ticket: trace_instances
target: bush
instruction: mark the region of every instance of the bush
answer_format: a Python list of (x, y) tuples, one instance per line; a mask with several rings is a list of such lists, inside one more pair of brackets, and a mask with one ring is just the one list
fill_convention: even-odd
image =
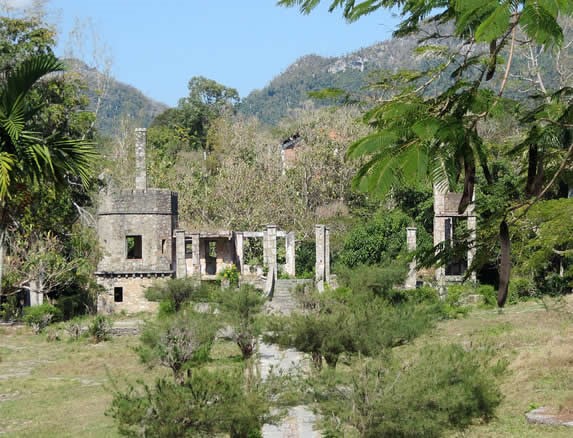
[(325, 428), (333, 436), (340, 436), (354, 429), (358, 436), (375, 438), (394, 437), (440, 437), (453, 430), (462, 431), (477, 419), (487, 422), (494, 417), (495, 409), (503, 399), (496, 378), (505, 368), (505, 363), (490, 363), (493, 355), (490, 351), (466, 351), (458, 345), (425, 347), (418, 356), (406, 364), (384, 360), (361, 360), (351, 372), (343, 397), (338, 396), (341, 383), (324, 380), (321, 385), (315, 385), (319, 392), (314, 398), (327, 401), (318, 405), (322, 416), (328, 423)]
[(384, 296), (390, 292), (393, 288), (403, 283), (407, 273), (406, 263), (396, 262), (386, 265), (360, 265), (353, 268), (349, 268), (344, 266), (338, 266), (337, 271), (337, 277), (341, 285), (349, 288), (355, 293), (372, 293), (378, 296)]
[(531, 279), (523, 277), (518, 277), (511, 279), (509, 286), (509, 302), (524, 299), (524, 300), (538, 296), (538, 292), (536, 287), (534, 283)]
[[(11, 295), (6, 297), (4, 302), (1, 302), (0, 307), (0, 319), (6, 322), (9, 322), (17, 320), (21, 318), (23, 312), (22, 308), (20, 304), (18, 295)], [(0, 300), (5, 297), (0, 296)]]
[(338, 261), (343, 265), (352, 268), (361, 265), (370, 265), (377, 264), (394, 259), (399, 254), (406, 249), (406, 229), (411, 223), (411, 219), (404, 213), (398, 210), (380, 213), (369, 219), (368, 221), (358, 225), (349, 232), (345, 239), (341, 250), (338, 256)]
[(164, 314), (172, 310), (174, 313), (179, 311), (185, 303), (192, 301), (204, 301), (210, 294), (210, 290), (209, 286), (188, 278), (181, 278), (177, 279), (170, 279), (166, 281), (160, 282), (146, 289), (145, 296), (149, 301), (164, 302), (170, 302), (162, 307), (162, 311)]
[(497, 292), (492, 285), (481, 285), (477, 287), (476, 292), (478, 294), (483, 298), (483, 304), (487, 307), (497, 307)]
[(112, 330), (112, 324), (111, 320), (107, 317), (102, 315), (96, 315), (92, 321), (88, 326), (88, 335), (97, 343), (109, 340), (111, 338)]
[(219, 278), (228, 282), (229, 286), (234, 288), (238, 287), (239, 283), (239, 273), (235, 265), (228, 266), (219, 273)]
[(199, 368), (187, 378), (184, 384), (177, 384), (164, 379), (158, 379), (153, 386), (130, 387), (126, 393), (117, 391), (114, 395), (112, 404), (106, 414), (115, 418), (119, 426), (119, 431), (122, 435), (158, 437), (189, 437), (228, 436), (232, 438), (254, 438), (262, 436), (260, 432), (263, 424), (276, 419), (276, 415), (271, 414), (272, 397), (264, 382), (247, 388), (243, 372), (237, 371), (209, 371)]
[(60, 312), (54, 305), (47, 303), (42, 303), (44, 304), (24, 308), (24, 314), (23, 319), (26, 324), (32, 327), (36, 334), (40, 333), (50, 324), (57, 321), (60, 317)]

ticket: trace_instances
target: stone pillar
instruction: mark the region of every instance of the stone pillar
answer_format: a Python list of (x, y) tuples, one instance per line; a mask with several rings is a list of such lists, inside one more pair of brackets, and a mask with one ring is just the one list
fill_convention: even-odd
[[(467, 258), (468, 268), (470, 267), (475, 257), (476, 253), (476, 238), (477, 218), (474, 216), (468, 216), (467, 221), (467, 227), (470, 234), (469, 248), (468, 249)], [(477, 280), (475, 269), (471, 274), (470, 279), (475, 283)]]
[[(416, 261), (414, 258), (409, 264), (408, 276), (407, 277), (404, 285), (406, 289), (412, 289), (416, 288), (417, 275), (416, 266)], [(407, 235), (407, 248), (408, 252), (415, 252), (417, 245), (416, 239), (417, 235), (417, 227), (406, 227)]]
[(265, 293), (272, 296), (277, 278), (277, 229), (275, 225), (267, 225), (265, 232), (264, 245), (262, 246), (266, 247), (266, 266), (268, 267), (267, 280), (265, 287)]
[[(434, 219), (433, 233), (434, 241), (434, 247), (445, 241), (446, 227), (446, 218), (441, 216), (435, 216)], [(436, 268), (435, 272), (435, 276), (438, 288), (439, 293), (441, 297), (445, 297), (446, 290), (445, 287), (445, 266), (442, 265)]]
[(43, 292), (41, 292), (40, 281), (35, 279), (30, 281), (29, 288), (29, 296), (30, 306), (38, 306), (43, 304), (43, 300), (44, 296)]
[(185, 278), (187, 275), (187, 271), (185, 253), (185, 230), (175, 230), (175, 255), (176, 259), (175, 262), (176, 278)]
[(192, 241), (192, 266), (191, 271), (192, 275), (201, 278), (200, 247), (200, 235), (197, 233), (191, 235)]
[(235, 232), (235, 260), (239, 274), (239, 275), (243, 275), (244, 263), (244, 236), (242, 232)]
[(330, 231), (328, 227), (325, 227), (324, 248), (324, 280), (326, 284), (330, 285)]
[(135, 187), (136, 190), (146, 190), (147, 188), (146, 157), (146, 128), (137, 128), (135, 131)]
[(326, 226), (317, 224), (315, 227), (315, 242), (316, 250), (315, 273), (315, 280), (316, 286), (319, 291), (324, 291), (325, 271), (325, 242)]
[(285, 271), (290, 277), (295, 277), (296, 273), (295, 268), (295, 236), (294, 232), (286, 233), (285, 240), (286, 260)]

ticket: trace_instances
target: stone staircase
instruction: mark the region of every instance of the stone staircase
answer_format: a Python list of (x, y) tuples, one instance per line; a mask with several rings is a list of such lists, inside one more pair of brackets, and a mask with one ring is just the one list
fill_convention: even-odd
[(269, 302), (269, 310), (274, 313), (290, 314), (297, 306), (293, 293), (295, 289), (298, 285), (303, 285), (307, 284), (312, 285), (312, 280), (300, 279), (278, 279), (276, 282), (275, 287)]

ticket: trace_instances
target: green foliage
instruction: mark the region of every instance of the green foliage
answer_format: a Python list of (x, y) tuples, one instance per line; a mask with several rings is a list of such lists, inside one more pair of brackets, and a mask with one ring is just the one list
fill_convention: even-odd
[(346, 286), (356, 293), (372, 293), (378, 296), (384, 296), (395, 287), (403, 283), (407, 273), (407, 267), (405, 262), (395, 261), (387, 265), (358, 265), (352, 269), (347, 267), (340, 266), (336, 269), (337, 273), (337, 277), (341, 285)]
[(185, 303), (192, 301), (205, 301), (211, 292), (209, 286), (188, 278), (181, 279), (169, 279), (155, 284), (145, 290), (145, 296), (148, 300), (161, 302), (161, 314), (167, 314), (181, 310)]
[(31, 326), (36, 334), (40, 333), (50, 324), (58, 320), (60, 316), (59, 310), (51, 304), (47, 303), (42, 303), (44, 304), (24, 308), (23, 316), (23, 320), (27, 325)]
[(406, 227), (411, 224), (411, 219), (405, 214), (397, 209), (390, 212), (380, 212), (367, 221), (358, 225), (351, 229), (345, 239), (337, 259), (340, 264), (352, 268), (362, 264), (367, 265), (382, 263), (386, 263), (396, 257), (405, 249), (406, 243)]
[[(314, 385), (317, 399), (323, 402), (318, 404), (320, 412), (325, 420), (327, 432), (337, 437), (355, 430), (358, 436), (371, 437), (440, 437), (451, 431), (462, 431), (478, 419), (487, 422), (493, 418), (495, 409), (503, 399), (496, 380), (505, 367), (504, 363), (492, 363), (492, 353), (488, 350), (465, 351), (458, 345), (424, 347), (418, 356), (404, 364), (382, 360), (362, 360), (357, 363), (346, 382), (340, 382), (329, 377)], [(344, 396), (337, 396), (341, 383), (345, 388)]]
[(0, 305), (0, 319), (5, 322), (15, 321), (21, 318), (23, 310), (21, 304), (20, 304), (18, 295), (11, 295), (4, 298)]
[(250, 285), (246, 284), (235, 290), (228, 290), (222, 289), (215, 297), (223, 321), (230, 326), (233, 332), (233, 338), (240, 350), (244, 360), (250, 359), (256, 351), (258, 337), (262, 334), (263, 322), (261, 318), (264, 304), (266, 299), (262, 293)]
[(211, 315), (189, 311), (185, 311), (167, 318), (152, 322), (146, 323), (140, 338), (141, 344), (136, 350), (142, 361), (150, 367), (161, 365), (171, 369), (175, 382), (182, 383), (185, 379), (185, 373), (190, 373), (191, 368), (208, 360), (210, 351), (218, 325), (216, 319)]
[(231, 265), (222, 270), (218, 275), (221, 280), (226, 280), (231, 287), (238, 287), (239, 283), (239, 273), (237, 269), (236, 265)]
[(295, 270), (297, 278), (314, 278), (315, 263), (316, 255), (315, 241), (303, 241), (305, 240), (296, 242), (295, 253)]
[(88, 325), (87, 334), (92, 338), (93, 342), (97, 343), (107, 341), (111, 338), (112, 330), (112, 321), (107, 317), (103, 315), (96, 315), (93, 319)]
[(422, 297), (408, 297), (406, 292), (400, 304), (393, 304), (388, 297), (379, 297), (367, 292), (353, 294), (349, 289), (340, 288), (320, 294), (316, 293), (305, 296), (306, 314), (295, 314), (285, 318), (278, 317), (271, 320), (267, 338), (285, 347), (293, 348), (311, 354), (314, 366), (321, 370), (323, 358), (330, 368), (335, 368), (341, 355), (359, 354), (369, 356), (377, 356), (384, 353), (387, 349), (409, 342), (430, 328), (436, 320), (443, 316), (440, 306), (436, 303), (435, 296), (424, 293)]
[(227, 433), (230, 438), (249, 438), (260, 437), (260, 431), (264, 423), (275, 418), (271, 413), (272, 399), (276, 396), (265, 383), (260, 382), (245, 389), (245, 379), (241, 371), (210, 371), (199, 368), (181, 384), (175, 384), (163, 379), (158, 379), (153, 386), (143, 385), (129, 388), (125, 393), (116, 390), (112, 404), (106, 414), (116, 418), (121, 435), (131, 436), (158, 436), (197, 437), (216, 436)]

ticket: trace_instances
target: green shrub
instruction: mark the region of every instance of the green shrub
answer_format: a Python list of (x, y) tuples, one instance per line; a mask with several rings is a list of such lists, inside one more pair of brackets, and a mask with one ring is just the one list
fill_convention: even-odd
[(408, 298), (411, 302), (418, 303), (438, 303), (440, 300), (439, 294), (437, 289), (427, 286), (423, 286), (410, 290), (406, 290), (405, 292)]
[(406, 229), (411, 223), (411, 218), (399, 210), (378, 213), (367, 221), (356, 226), (347, 234), (337, 259), (340, 264), (352, 268), (361, 265), (372, 265), (392, 260), (406, 249)]
[(307, 279), (312, 279), (315, 275), (315, 270), (316, 250), (314, 241), (301, 241), (296, 243), (295, 254), (295, 264), (296, 278)]
[(497, 292), (492, 285), (481, 285), (476, 288), (476, 293), (482, 297), (483, 301), (483, 305), (487, 307), (497, 307)]
[(230, 287), (238, 287), (239, 283), (239, 273), (235, 265), (230, 265), (221, 271), (218, 275), (220, 279), (228, 282)]
[(170, 279), (166, 281), (159, 282), (146, 289), (145, 296), (150, 301), (162, 302), (166, 301), (170, 303), (169, 305), (164, 305), (162, 310), (164, 314), (169, 311), (178, 312), (184, 304), (193, 301), (203, 301), (208, 298), (210, 291), (209, 286), (195, 280), (188, 278), (180, 278), (176, 279)]
[(350, 288), (355, 294), (360, 293), (372, 293), (378, 296), (384, 296), (390, 294), (393, 288), (403, 283), (407, 273), (407, 269), (406, 264), (399, 261), (385, 265), (359, 265), (353, 268), (348, 268), (343, 265), (337, 266), (337, 277), (340, 285)]
[(50, 324), (57, 321), (60, 317), (60, 312), (54, 305), (47, 303), (42, 303), (44, 304), (24, 308), (24, 314), (23, 319), (26, 324), (32, 327), (36, 334), (40, 333)]
[(97, 343), (109, 340), (111, 338), (112, 330), (112, 324), (111, 320), (107, 317), (102, 315), (96, 315), (88, 326), (88, 335)]
[(18, 320), (22, 317), (23, 311), (20, 305), (19, 301), (19, 297), (16, 295), (11, 295), (6, 297), (4, 302), (0, 303), (0, 319), (6, 322), (14, 321)]
[(118, 424), (120, 434), (131, 436), (168, 437), (202, 437), (227, 436), (231, 438), (254, 438), (261, 437), (261, 427), (267, 422), (276, 420), (277, 415), (271, 412), (274, 398), (265, 381), (252, 385), (246, 385), (244, 374), (240, 370), (230, 371), (196, 369), (181, 385), (164, 379), (157, 379), (154, 385), (135, 387), (130, 387), (127, 392), (115, 392), (111, 406), (106, 414), (115, 418)]
[(525, 277), (516, 277), (511, 279), (509, 286), (509, 302), (528, 299), (533, 298), (539, 295), (536, 287), (534, 282), (530, 279)]
[(493, 354), (489, 350), (477, 351), (466, 351), (458, 345), (432, 346), (424, 348), (418, 356), (405, 363), (382, 360), (361, 360), (350, 372), (351, 376), (345, 386), (344, 397), (339, 397), (340, 382), (324, 380), (321, 385), (313, 385), (319, 390), (314, 399), (320, 400), (319, 409), (331, 436), (345, 436), (350, 430), (363, 437), (409, 437), (433, 437), (449, 436), (448, 432), (462, 431), (477, 420), (488, 422), (494, 417), (495, 410), (503, 399), (496, 377), (505, 369), (505, 363), (492, 363)]

